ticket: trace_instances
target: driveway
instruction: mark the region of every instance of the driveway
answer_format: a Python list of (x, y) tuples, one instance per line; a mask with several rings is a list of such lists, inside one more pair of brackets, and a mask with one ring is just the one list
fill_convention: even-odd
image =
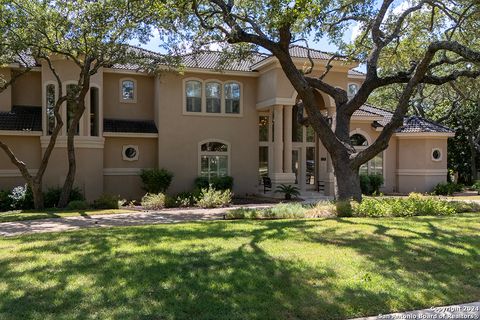
[(192, 221), (219, 220), (223, 219), (223, 215), (229, 210), (240, 207), (265, 208), (273, 205), (250, 205), (234, 206), (227, 208), (203, 209), (198, 208), (178, 209), (169, 209), (153, 212), (136, 212), (120, 214), (104, 215), (95, 215), (87, 217), (74, 217), (58, 218), (0, 223), (0, 236), (16, 236), (24, 234), (51, 232), (59, 232), (84, 228), (101, 227), (128, 226), (183, 222)]

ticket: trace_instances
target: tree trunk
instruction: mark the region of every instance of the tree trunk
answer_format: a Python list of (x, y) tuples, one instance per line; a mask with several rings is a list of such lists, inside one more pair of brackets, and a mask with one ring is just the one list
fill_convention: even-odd
[(352, 216), (352, 208), (350, 203), (351, 199), (358, 202), (362, 202), (362, 194), (360, 184), (360, 180), (358, 168), (351, 168), (349, 161), (337, 159), (337, 161), (333, 161), (335, 172), (336, 185), (335, 188), (335, 195), (337, 211), (338, 216)]
[(42, 188), (42, 183), (37, 182), (33, 182), (29, 184), (32, 191), (33, 199), (34, 203), (34, 207), (36, 210), (40, 210), (44, 209), (44, 200)]
[(468, 182), (472, 184), (478, 179), (477, 174), (476, 159), (477, 151), (474, 140), (472, 136), (469, 136), (468, 141), (469, 139), (469, 144), (471, 156), (470, 155), (471, 170), (470, 179), (472, 179)]
[(67, 176), (64, 183), (58, 205), (59, 208), (65, 208), (68, 204), (71, 192), (72, 191), (75, 178), (76, 170), (76, 161), (74, 145), (74, 140), (75, 134), (71, 135), (70, 132), (67, 138), (67, 143), (69, 168)]

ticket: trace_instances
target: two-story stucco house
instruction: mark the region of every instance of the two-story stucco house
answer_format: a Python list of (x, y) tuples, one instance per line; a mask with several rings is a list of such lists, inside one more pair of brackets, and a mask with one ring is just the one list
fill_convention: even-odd
[[(329, 156), (311, 128), (300, 124), (296, 93), (274, 57), (260, 54), (251, 61), (233, 61), (219, 71), (217, 66), (220, 56), (214, 51), (195, 55), (186, 55), (184, 72), (153, 75), (139, 71), (133, 65), (117, 65), (100, 70), (93, 78), (87, 101), (87, 111), (81, 121), (75, 142), (78, 168), (75, 182), (84, 192), (87, 199), (91, 200), (104, 193), (121, 195), (126, 198), (140, 198), (143, 194), (139, 174), (142, 168), (165, 168), (173, 172), (175, 176), (169, 191), (173, 193), (190, 190), (196, 177), (207, 176), (229, 175), (234, 177), (234, 191), (238, 194), (251, 194), (263, 192), (261, 176), (269, 176), (273, 183), (297, 184), (301, 190), (316, 190), (320, 181), (325, 195), (332, 195), (334, 188), (334, 174)], [(430, 191), (437, 183), (447, 180), (447, 139), (455, 134), (449, 129), (424, 119), (411, 117), (404, 120), (405, 124), (393, 137), (388, 148), (362, 167), (362, 172), (382, 174), (385, 179), (383, 191), (390, 192)], [(42, 153), (47, 144), (54, 123), (52, 118), (53, 98), (58, 92), (57, 84), (47, 65), (32, 61), (35, 67), (0, 95), (0, 138), (11, 146), (19, 158), (25, 161), (32, 172), (38, 168)], [(352, 116), (351, 136), (356, 148), (364, 148), (376, 138), (392, 114), (380, 108), (366, 105)], [(45, 187), (62, 185), (68, 168), (66, 152), (66, 129), (64, 128), (53, 153), (44, 179)], [(364, 79), (364, 75), (354, 70), (355, 64), (334, 59), (333, 68), (325, 79), (333, 85), (347, 89), (353, 95)], [(0, 152), (0, 189), (7, 189), (24, 183), (20, 173), (4, 154)], [(63, 81), (64, 91), (79, 78), (76, 66), (68, 60), (59, 59), (53, 62)], [(331, 55), (311, 49), (311, 55), (315, 61), (314, 73), (320, 74)], [(290, 51), (299, 68), (308, 62), (306, 48), (295, 46)], [(319, 94), (319, 99), (323, 100), (323, 111), (331, 117), (335, 111), (333, 101), (326, 94)], [(16, 71), (15, 65), (0, 69), (3, 76), (8, 80)], [(71, 113), (69, 105), (65, 104), (61, 112), (66, 124)]]

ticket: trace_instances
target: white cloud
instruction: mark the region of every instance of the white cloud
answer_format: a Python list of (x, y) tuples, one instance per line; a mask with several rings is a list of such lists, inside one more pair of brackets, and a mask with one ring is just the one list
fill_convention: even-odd
[(351, 31), (351, 41), (353, 42), (360, 35), (362, 31), (361, 29), (361, 25), (358, 23), (356, 23), (352, 26)]

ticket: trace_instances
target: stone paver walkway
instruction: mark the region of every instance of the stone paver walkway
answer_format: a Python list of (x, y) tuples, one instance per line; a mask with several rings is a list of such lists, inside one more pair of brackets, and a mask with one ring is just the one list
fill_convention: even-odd
[(136, 212), (119, 214), (103, 215), (93, 215), (89, 217), (76, 217), (54, 218), (36, 220), (9, 222), (0, 223), (0, 236), (16, 236), (24, 234), (51, 232), (57, 232), (80, 229), (81, 228), (104, 227), (146, 225), (151, 224), (174, 223), (190, 221), (217, 220), (223, 219), (223, 215), (229, 210), (240, 207), (265, 208), (273, 205), (243, 205), (241, 206), (234, 206), (227, 208), (203, 209), (198, 208), (178, 209), (168, 209), (155, 212)]
[(452, 319), (450, 320), (459, 319), (473, 319), (480, 320), (480, 301), (466, 304), (446, 306), (444, 307), (433, 307), (428, 309), (411, 311), (402, 313), (398, 313), (381, 315), (371, 317), (352, 319), (353, 320), (368, 320), (391, 319), (389, 320), (398, 319), (398, 320), (405, 319)]

